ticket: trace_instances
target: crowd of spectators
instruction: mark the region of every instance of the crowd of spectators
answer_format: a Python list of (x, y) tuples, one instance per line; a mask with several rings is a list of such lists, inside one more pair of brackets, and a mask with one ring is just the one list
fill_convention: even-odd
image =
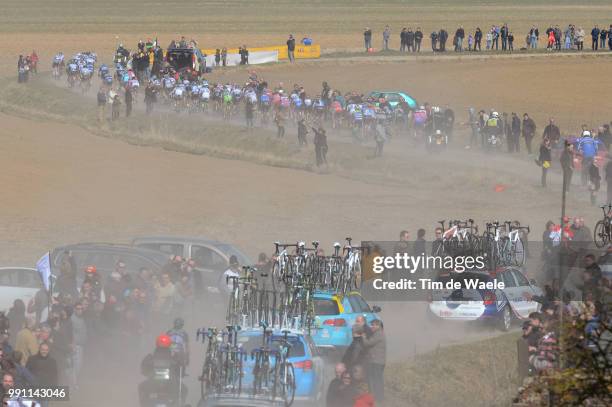
[(135, 271), (128, 270), (124, 262), (118, 261), (109, 276), (104, 280), (94, 265), (89, 265), (83, 270), (78, 270), (74, 258), (68, 255), (62, 262), (53, 290), (53, 295), (49, 298), (45, 289), (41, 289), (29, 303), (17, 299), (6, 316), (0, 336), (0, 369), (5, 383), (14, 383), (2, 391), (0, 398), (7, 397), (6, 391), (12, 386), (69, 386), (72, 392), (81, 385), (83, 365), (93, 366), (108, 362), (109, 358), (118, 355), (117, 348), (137, 350), (143, 340), (148, 336), (154, 337), (160, 332), (165, 332), (170, 328), (174, 317), (182, 314), (194, 299), (198, 279), (194, 275), (194, 261), (174, 255), (160, 272), (154, 273), (145, 267)]
[[(483, 50), (509, 52), (519, 49), (523, 50), (536, 49), (543, 45), (548, 50), (583, 50), (587, 35), (582, 27), (569, 23), (564, 29), (557, 25), (551, 25), (541, 32), (538, 27), (533, 26), (525, 33), (524, 37), (517, 37), (506, 22), (500, 25), (492, 25), (488, 30), (477, 27), (472, 31), (466, 30), (462, 25), (458, 26), (452, 37), (445, 28), (431, 32), (429, 36), (432, 52), (446, 52), (449, 38), (452, 42), (452, 48), (455, 52), (472, 51), (478, 52)], [(411, 27), (403, 27), (399, 33), (400, 41), (399, 52), (420, 52), (424, 35), (420, 26), (413, 31)], [(612, 24), (607, 28), (595, 25), (590, 32), (592, 51), (612, 49)], [(366, 27), (363, 34), (366, 53), (374, 51), (372, 45), (373, 32), (370, 27)], [(382, 32), (382, 45), (381, 49), (386, 51), (390, 49), (391, 29), (387, 24)]]

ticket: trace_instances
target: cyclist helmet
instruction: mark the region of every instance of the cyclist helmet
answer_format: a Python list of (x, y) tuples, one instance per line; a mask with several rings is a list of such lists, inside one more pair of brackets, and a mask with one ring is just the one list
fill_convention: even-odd
[(176, 318), (174, 321), (174, 329), (182, 329), (184, 326), (184, 320), (181, 318)]
[(499, 116), (498, 112), (494, 111), (493, 111), (491, 115), (493, 118), (498, 118)]
[(436, 130), (436, 135), (441, 135), (441, 130), (437, 129), (439, 130)]
[(156, 344), (157, 348), (170, 348), (172, 342), (171, 337), (165, 334), (162, 334), (157, 337)]
[(96, 269), (95, 265), (90, 265), (86, 267), (85, 272), (88, 274), (92, 274), (96, 273), (97, 269)]
[(587, 130), (584, 130), (582, 134), (583, 137), (589, 137), (591, 136), (591, 132)]

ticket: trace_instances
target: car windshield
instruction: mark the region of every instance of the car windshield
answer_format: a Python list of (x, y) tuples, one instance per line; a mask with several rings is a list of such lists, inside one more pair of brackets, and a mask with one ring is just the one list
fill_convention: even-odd
[[(238, 343), (242, 344), (242, 348), (249, 354), (254, 350), (263, 346), (263, 339), (261, 335), (243, 335), (238, 337)], [(305, 350), (303, 342), (296, 336), (288, 336), (287, 339), (291, 345), (289, 353), (290, 357), (301, 357), (305, 356)], [(284, 339), (284, 335), (273, 335), (270, 347), (274, 350), (278, 350), (280, 345)]]
[(334, 315), (339, 315), (339, 308), (337, 302), (331, 299), (315, 298), (314, 301), (315, 315), (323, 316)]

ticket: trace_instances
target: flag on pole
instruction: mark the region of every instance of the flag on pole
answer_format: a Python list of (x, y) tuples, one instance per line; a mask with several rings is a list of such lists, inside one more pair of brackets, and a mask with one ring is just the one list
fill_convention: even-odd
[(47, 291), (51, 290), (50, 289), (51, 270), (50, 257), (50, 252), (47, 252), (40, 258), (36, 264), (36, 268), (41, 277), (44, 286)]

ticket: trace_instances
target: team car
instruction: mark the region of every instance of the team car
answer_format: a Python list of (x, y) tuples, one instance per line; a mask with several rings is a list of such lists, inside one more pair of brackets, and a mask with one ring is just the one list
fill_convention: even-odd
[(405, 101), (411, 110), (416, 110), (419, 106), (416, 100), (411, 96), (404, 92), (390, 91), (374, 91), (369, 94), (369, 96), (377, 100), (384, 98), (389, 104), (393, 109), (399, 104), (401, 100)]
[(530, 313), (539, 310), (539, 303), (531, 300), (532, 296), (542, 296), (542, 290), (536, 286), (534, 281), (528, 280), (519, 268), (508, 267), (500, 269), (495, 272), (477, 272), (449, 273), (441, 274), (435, 281), (445, 284), (451, 280), (461, 283), (461, 288), (451, 289), (432, 290), (431, 300), (428, 307), (430, 316), (443, 320), (460, 321), (491, 321), (497, 323), (500, 329), (506, 331), (510, 329), (515, 319), (527, 319)]
[[(295, 380), (295, 389), (291, 405), (320, 405), (324, 403), (323, 399), (327, 383), (325, 376), (325, 365), (311, 337), (299, 330), (285, 330), (273, 329), (269, 338), (268, 348), (278, 352), (280, 344), (286, 341), (290, 344), (287, 361), (291, 363)], [(241, 390), (240, 394), (210, 394), (203, 398), (198, 405), (203, 406), (222, 406), (229, 405), (234, 406), (285, 405), (253, 394), (255, 361), (253, 355), (253, 351), (264, 346), (264, 332), (262, 328), (249, 328), (239, 331), (237, 339), (237, 344), (242, 350), (245, 355), (242, 366)], [(276, 357), (271, 355), (271, 366), (276, 362)]]
[(358, 316), (362, 315), (368, 323), (376, 319), (380, 319), (377, 314), (381, 311), (380, 307), (376, 306), (371, 307), (364, 299), (359, 292), (350, 292), (343, 296), (334, 293), (318, 291), (314, 293), (315, 323), (315, 328), (311, 333), (314, 342), (318, 347), (340, 352), (349, 346), (352, 341), (352, 326)]

